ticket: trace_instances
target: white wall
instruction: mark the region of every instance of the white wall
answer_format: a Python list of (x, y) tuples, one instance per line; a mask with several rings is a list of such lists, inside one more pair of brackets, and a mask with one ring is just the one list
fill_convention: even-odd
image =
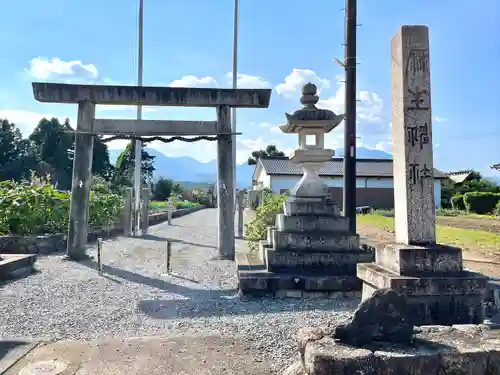
[[(262, 172), (262, 178), (265, 187), (269, 187), (273, 192), (278, 193), (284, 189), (291, 189), (299, 181), (299, 177), (291, 176), (269, 176)], [(388, 178), (383, 179), (371, 178), (356, 178), (356, 188), (393, 188), (393, 180)], [(328, 187), (343, 187), (343, 180), (341, 177), (329, 178), (322, 177), (322, 179)], [(441, 180), (435, 180), (434, 185), (435, 204), (438, 209), (441, 205)]]
[(261, 168), (260, 173), (256, 176), (256, 180), (262, 183), (262, 188), (271, 188), (271, 177), (265, 173), (265, 172), (264, 168)]

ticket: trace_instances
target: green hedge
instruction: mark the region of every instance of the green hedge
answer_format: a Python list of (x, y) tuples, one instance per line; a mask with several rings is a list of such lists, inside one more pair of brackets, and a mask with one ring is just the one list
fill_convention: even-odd
[(492, 213), (500, 200), (500, 194), (496, 193), (486, 192), (469, 192), (464, 195), (463, 199), (467, 212), (481, 214), (485, 214)]
[(499, 201), (496, 206), (495, 209), (494, 213), (496, 216), (500, 216), (500, 201)]
[[(31, 182), (18, 183), (10, 181), (0, 182), (0, 235), (35, 235), (66, 232), (68, 225), (70, 201), (70, 193), (56, 190), (47, 179), (34, 178)], [(120, 195), (91, 192), (90, 196), (89, 217), (89, 226), (94, 227), (108, 226), (116, 222), (122, 209), (123, 199)]]
[(249, 223), (245, 225), (245, 238), (249, 245), (250, 249), (254, 250), (258, 249), (259, 241), (265, 239), (267, 235), (267, 228), (270, 227), (275, 226), (276, 222), (276, 215), (283, 212), (285, 200), (289, 197), (286, 193), (282, 195), (266, 195), (264, 201), (259, 205), (255, 211), (256, 215)]
[(460, 194), (461, 195), (456, 195), (451, 197), (451, 205), (453, 210), (459, 210), (463, 211), (466, 209), (464, 201), (464, 195)]

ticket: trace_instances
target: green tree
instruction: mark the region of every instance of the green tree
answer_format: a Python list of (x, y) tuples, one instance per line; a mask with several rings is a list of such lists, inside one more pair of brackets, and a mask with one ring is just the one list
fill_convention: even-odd
[(18, 171), (15, 169), (15, 165), (20, 156), (19, 148), (19, 144), (22, 139), (20, 131), (16, 128), (14, 123), (10, 123), (7, 119), (0, 119), (0, 179), (3, 180), (17, 179), (19, 175)]
[(152, 200), (159, 201), (165, 201), (172, 195), (173, 191), (174, 183), (172, 180), (161, 177), (151, 185), (152, 196)]
[(102, 142), (102, 136), (96, 136), (94, 140), (93, 156), (92, 167), (92, 174), (101, 176), (106, 179), (111, 179), (113, 175), (114, 171), (114, 166), (110, 163), (109, 152), (108, 147), (106, 143)]
[[(133, 180), (135, 156), (133, 142), (130, 142), (120, 154), (117, 159), (114, 179), (116, 184), (127, 186), (131, 185)], [(152, 181), (154, 169), (154, 161), (155, 157), (149, 154), (143, 146), (141, 157), (141, 173), (143, 177), (143, 183)]]
[(256, 165), (258, 160), (262, 157), (271, 156), (285, 156), (284, 152), (278, 150), (276, 146), (274, 145), (268, 145), (265, 150), (260, 150), (254, 151), (251, 153), (251, 157), (248, 158), (248, 165)]
[(62, 125), (57, 118), (47, 119), (43, 117), (29, 138), (34, 149), (34, 153), (40, 161), (40, 166), (39, 170), (43, 172), (50, 172), (52, 184), (57, 184), (57, 187), (62, 190), (69, 190), (71, 187), (72, 173), (72, 159), (70, 154), (74, 147), (74, 136), (69, 131), (73, 130), (70, 125), (68, 118)]

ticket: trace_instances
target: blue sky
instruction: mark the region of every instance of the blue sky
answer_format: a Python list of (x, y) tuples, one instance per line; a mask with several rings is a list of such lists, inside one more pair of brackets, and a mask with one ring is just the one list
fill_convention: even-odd
[[(390, 104), (390, 40), (401, 24), (425, 24), (429, 26), (431, 37), (431, 64), (435, 166), (446, 171), (473, 167), (491, 176), (495, 173), (487, 167), (500, 161), (500, 128), (498, 124), (500, 71), (497, 63), (500, 59), (500, 2), (496, 0), (481, 0), (481, 7), (469, 0), (358, 0), (358, 21), (363, 25), (358, 30), (358, 131), (360, 146), (390, 151), (391, 121)], [(76, 117), (76, 106), (37, 103), (32, 96), (30, 81), (135, 84), (137, 75), (137, 0), (20, 0), (1, 2), (2, 18), (0, 25), (0, 117), (7, 117), (18, 124), (27, 136), (42, 116)], [(238, 131), (243, 132), (237, 143), (238, 161), (243, 162), (252, 150), (274, 143), (287, 151), (296, 147), (296, 137), (278, 133), (276, 126), (283, 122), (285, 113), (298, 109), (301, 84), (312, 81), (320, 87), (321, 106), (343, 113), (343, 86), (339, 81), (344, 73), (332, 58), (343, 58), (344, 18), (344, 1), (317, 0), (306, 6), (307, 2), (295, 0), (240, 0), (239, 87), (273, 87), (270, 109), (238, 110)], [(232, 0), (145, 0), (144, 53), (144, 85), (178, 85), (231, 87), (229, 74), (232, 66)], [(191, 156), (205, 162), (215, 157), (215, 144), (211, 142), (189, 144), (175, 142), (167, 145), (159, 144), (153, 146), (170, 156)], [(181, 119), (214, 120), (216, 111), (209, 109), (173, 108), (146, 108), (144, 116), (150, 119)], [(134, 118), (135, 110), (131, 107), (98, 107), (97, 117)], [(327, 146), (338, 149), (343, 143), (343, 125), (327, 136)], [(121, 148), (124, 143), (116, 142), (110, 147)]]

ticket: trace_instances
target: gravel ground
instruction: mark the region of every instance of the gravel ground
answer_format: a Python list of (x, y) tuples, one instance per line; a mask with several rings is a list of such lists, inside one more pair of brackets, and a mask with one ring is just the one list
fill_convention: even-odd
[[(295, 332), (301, 327), (333, 324), (346, 318), (357, 304), (357, 300), (316, 300), (266, 299), (245, 301), (235, 298), (237, 280), (235, 263), (211, 259), (217, 252), (216, 210), (208, 209), (173, 220), (173, 227), (163, 223), (151, 228), (147, 238), (119, 238), (104, 241), (103, 250), (104, 276), (98, 276), (95, 263), (79, 264), (62, 260), (60, 255), (39, 258), (37, 264), (38, 274), (0, 286), (0, 337), (4, 339), (24, 338), (61, 339), (85, 339), (109, 336), (122, 337), (166, 334), (173, 335), (183, 334), (188, 335), (213, 334), (242, 336), (248, 348), (259, 359), (269, 361), (278, 369), (290, 364), (292, 354), (296, 352)], [(172, 240), (172, 275), (165, 274), (165, 238)], [(96, 255), (93, 247), (88, 253)]]

